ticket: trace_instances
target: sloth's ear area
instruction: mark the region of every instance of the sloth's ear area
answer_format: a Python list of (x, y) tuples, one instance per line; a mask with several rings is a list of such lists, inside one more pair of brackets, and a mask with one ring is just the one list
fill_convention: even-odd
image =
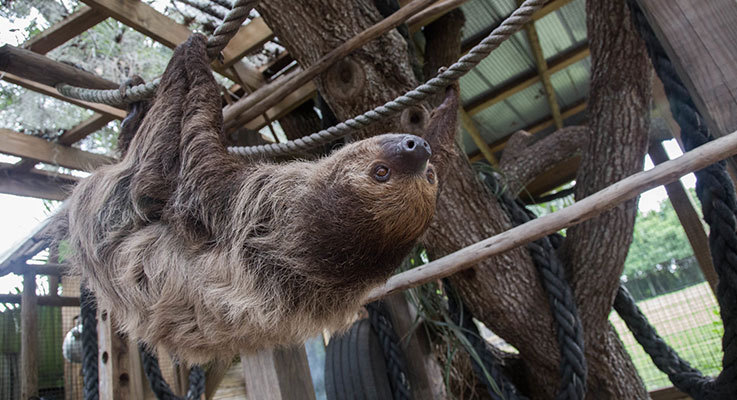
[(457, 131), (459, 102), (459, 87), (457, 81), (454, 84), (447, 87), (443, 103), (433, 110), (431, 114), (430, 119), (425, 130), (424, 138), (430, 144), (433, 154), (429, 161), (442, 170), (449, 158), (455, 154), (455, 139)]

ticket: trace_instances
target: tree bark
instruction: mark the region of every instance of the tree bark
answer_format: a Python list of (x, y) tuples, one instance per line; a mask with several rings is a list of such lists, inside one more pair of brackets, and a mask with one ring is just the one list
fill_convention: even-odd
[[(579, 176), (580, 198), (641, 167), (645, 147), (640, 147), (639, 132), (648, 132), (639, 112), (647, 102), (640, 66), (644, 54), (633, 33), (623, 1), (589, 0), (589, 30), (595, 69), (590, 99), (594, 140), (588, 146), (590, 154)], [(534, 398), (553, 398), (559, 384), (559, 351), (547, 301), (536, 270), (527, 251), (521, 247), (490, 259), (450, 279), (474, 315), (488, 327), (518, 349), (529, 374), (528, 391)], [(630, 238), (634, 211), (634, 202), (613, 212), (614, 217), (603, 217), (604, 229), (591, 224), (578, 230), (578, 241), (585, 241), (585, 249), (570, 252), (573, 261), (572, 280), (586, 331), (587, 356), (589, 364), (589, 398), (640, 398), (645, 392), (620, 343), (606, 322), (609, 311)], [(395, 30), (371, 42), (316, 79), (316, 84), (339, 119), (351, 117), (379, 105), (416, 86), (407, 54), (406, 43)], [(307, 2), (272, 0), (261, 4), (259, 12), (302, 67), (307, 67), (339, 44), (378, 21), (381, 17), (371, 1), (318, 0)], [(459, 153), (447, 167), (437, 205), (436, 216), (423, 240), (432, 258), (440, 257), (507, 229), (512, 225), (492, 194), (479, 182), (466, 157)], [(358, 133), (354, 138), (395, 131), (401, 126), (396, 118)], [(588, 232), (594, 232), (593, 241), (581, 237)], [(350, 91), (334, 90), (342, 85)], [(329, 83), (337, 78), (340, 84)]]

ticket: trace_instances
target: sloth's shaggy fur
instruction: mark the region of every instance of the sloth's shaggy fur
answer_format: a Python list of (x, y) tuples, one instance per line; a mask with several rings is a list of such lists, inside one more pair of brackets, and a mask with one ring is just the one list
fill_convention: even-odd
[[(392, 169), (389, 181), (377, 182), (372, 172), (377, 162), (387, 162), (386, 134), (345, 146), (328, 157), (312, 162), (297, 161), (283, 164), (248, 162), (228, 154), (222, 142), (222, 118), (218, 89), (209, 69), (203, 36), (195, 35), (175, 50), (150, 109), (120, 163), (103, 167), (78, 185), (58, 219), (70, 243), (73, 271), (83, 276), (103, 309), (107, 309), (123, 332), (151, 346), (162, 346), (185, 362), (196, 363), (272, 346), (297, 343), (326, 329), (339, 330), (354, 315), (367, 291), (386, 280), (428, 226), (434, 211), (438, 183), (427, 175), (433, 166), (418, 175)], [(434, 147), (453, 147), (457, 94), (443, 120), (426, 137)], [(435, 158), (448, 152), (443, 148)]]

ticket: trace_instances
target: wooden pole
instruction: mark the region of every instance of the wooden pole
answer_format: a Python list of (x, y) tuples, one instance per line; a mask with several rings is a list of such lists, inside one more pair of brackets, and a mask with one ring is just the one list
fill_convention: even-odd
[(481, 153), (490, 165), (496, 167), (498, 166), (498, 162), (492, 151), (482, 136), (471, 116), (461, 107), (460, 110), (461, 122), (463, 127), (469, 134)]
[(23, 289), (21, 303), (21, 399), (28, 399), (34, 396), (38, 396), (38, 342), (37, 319), (36, 288), (35, 274), (31, 273), (27, 273), (23, 275)]
[[(680, 180), (677, 180), (664, 186), (670, 200), (687, 236), (704, 277), (712, 288), (713, 293), (716, 293), (718, 278), (712, 261), (708, 239), (703, 226), (701, 220), (693, 206)], [(670, 160), (661, 142), (651, 142), (649, 146), (648, 153), (656, 166)]]
[(339, 60), (370, 41), (396, 27), (413, 15), (434, 2), (436, 0), (415, 0), (398, 11), (350, 39), (324, 56), (293, 79), (277, 87), (272, 91), (264, 91), (258, 95), (259, 91), (240, 100), (224, 109), (224, 121), (229, 121), (241, 115), (240, 119), (248, 121), (262, 114), (277, 103), (285, 96), (307, 83)]
[(448, 276), (472, 266), (479, 261), (512, 249), (594, 217), (647, 190), (676, 180), (686, 174), (703, 168), (725, 158), (737, 153), (737, 131), (701, 146), (676, 159), (665, 162), (648, 171), (639, 172), (620, 181), (555, 213), (546, 215), (462, 249), (446, 256), (392, 277), (382, 286), (376, 288), (367, 297), (366, 302), (374, 301), (384, 296)]
[[(136, 345), (130, 346), (117, 332), (113, 326), (112, 317), (105, 309), (98, 309), (98, 353), (99, 391), (101, 399), (119, 400), (136, 399), (141, 398), (143, 391), (142, 381), (131, 382), (131, 375), (135, 374), (134, 379), (141, 379), (140, 370), (134, 371), (130, 370), (132, 365), (129, 351), (132, 347), (137, 355)], [(140, 361), (136, 355), (134, 359)]]

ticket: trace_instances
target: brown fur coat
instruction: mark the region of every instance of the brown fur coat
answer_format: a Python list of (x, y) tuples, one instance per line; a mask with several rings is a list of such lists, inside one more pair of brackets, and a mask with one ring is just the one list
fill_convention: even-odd
[[(102, 307), (108, 311), (122, 331), (150, 346), (163, 346), (181, 360), (196, 363), (271, 346), (297, 343), (326, 329), (341, 329), (354, 314), (368, 291), (388, 278), (430, 223), (438, 189), (432, 166), (448, 156), (456, 129), (457, 92), (436, 113), (426, 136), (436, 151), (429, 163), (409, 172), (393, 152), (400, 135), (384, 135), (347, 145), (330, 156), (313, 162), (296, 161), (283, 164), (248, 162), (227, 153), (222, 141), (222, 117), (218, 90), (209, 68), (203, 36), (195, 35), (175, 50), (150, 109), (120, 163), (103, 167), (77, 186), (59, 217), (71, 246), (73, 272), (81, 274)], [(377, 165), (385, 166), (389, 172), (387, 181), (377, 179)]]

